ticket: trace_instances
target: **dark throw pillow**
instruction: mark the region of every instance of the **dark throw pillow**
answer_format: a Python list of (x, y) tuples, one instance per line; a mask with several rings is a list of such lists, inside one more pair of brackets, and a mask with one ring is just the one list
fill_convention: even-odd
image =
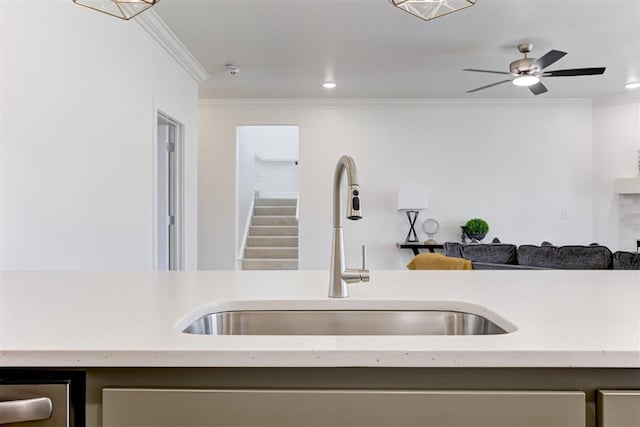
[(463, 245), (461, 243), (455, 242), (445, 242), (444, 245), (444, 252), (445, 256), (450, 257), (459, 258), (463, 258), (461, 249)]

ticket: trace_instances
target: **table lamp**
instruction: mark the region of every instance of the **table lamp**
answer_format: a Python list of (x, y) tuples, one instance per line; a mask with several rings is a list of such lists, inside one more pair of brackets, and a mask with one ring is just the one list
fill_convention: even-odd
[(406, 242), (415, 243), (419, 242), (415, 229), (415, 225), (420, 210), (428, 208), (428, 199), (427, 192), (422, 188), (414, 187), (408, 187), (400, 188), (397, 193), (397, 210), (405, 210), (410, 226), (409, 232), (406, 238)]

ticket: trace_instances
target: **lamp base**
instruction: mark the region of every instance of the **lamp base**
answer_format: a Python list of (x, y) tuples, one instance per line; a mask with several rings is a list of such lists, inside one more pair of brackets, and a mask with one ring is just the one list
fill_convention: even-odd
[(416, 223), (419, 212), (420, 211), (410, 210), (406, 212), (406, 213), (410, 226), (409, 233), (407, 234), (406, 241), (408, 243), (417, 243), (419, 242), (415, 228), (415, 223)]

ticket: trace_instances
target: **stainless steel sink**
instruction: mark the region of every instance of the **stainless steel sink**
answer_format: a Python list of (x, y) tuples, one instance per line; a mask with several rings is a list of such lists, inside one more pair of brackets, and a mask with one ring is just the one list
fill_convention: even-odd
[(217, 312), (205, 315), (196, 320), (183, 329), (183, 333), (206, 335), (486, 335), (507, 334), (504, 329), (482, 316), (464, 312), (441, 310), (240, 310)]

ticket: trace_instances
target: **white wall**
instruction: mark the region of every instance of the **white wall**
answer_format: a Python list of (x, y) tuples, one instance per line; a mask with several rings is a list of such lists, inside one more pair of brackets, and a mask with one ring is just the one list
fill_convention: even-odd
[(396, 249), (395, 243), (405, 238), (408, 227), (406, 217), (395, 209), (396, 189), (409, 184), (420, 184), (429, 190), (430, 208), (420, 214), (419, 223), (430, 216), (441, 222), (441, 232), (435, 237), (441, 241), (459, 239), (459, 227), (469, 218), (478, 216), (486, 219), (492, 227), (487, 239), (499, 236), (504, 242), (537, 243), (547, 240), (557, 243), (588, 243), (593, 240), (591, 180), (592, 118), (590, 101), (565, 100), (479, 101), (337, 101), (332, 103), (310, 100), (279, 101), (204, 101), (200, 106), (199, 182), (210, 183), (205, 193), (202, 184), (199, 199), (199, 267), (205, 269), (233, 269), (234, 211), (221, 207), (217, 200), (234, 200), (234, 188), (224, 184), (226, 176), (234, 176), (235, 134), (237, 124), (294, 124), (300, 126), (300, 265), (302, 269), (327, 269), (329, 264), (331, 229), (331, 192), (334, 167), (339, 155), (350, 154), (356, 159), (360, 174), (364, 219), (357, 222), (345, 221), (345, 236), (348, 265), (358, 266), (360, 243), (367, 243), (371, 269), (403, 268), (412, 254)]
[(153, 267), (153, 137), (156, 120), (154, 109), (160, 109), (184, 124), (186, 133), (185, 168), (186, 268), (195, 268), (197, 244), (197, 84), (135, 21), (127, 22), (78, 6), (67, 0), (1, 0), (2, 98), (0, 212), (0, 268), (7, 270), (147, 270)]
[[(238, 158), (240, 187), (246, 187), (249, 182), (243, 184), (242, 180), (246, 179), (249, 171), (254, 174), (251, 178), (252, 189), (258, 191), (261, 196), (272, 197), (279, 197), (285, 195), (289, 197), (298, 192), (298, 185), (297, 166), (295, 162), (298, 158), (298, 128), (294, 126), (238, 126), (238, 144), (243, 146), (238, 150)], [(245, 217), (244, 212), (240, 210), (239, 219)], [(241, 192), (238, 199), (242, 199), (247, 196)]]
[(257, 167), (256, 188), (262, 196), (271, 197), (290, 197), (298, 192), (298, 166), (295, 162), (299, 157), (299, 141), (298, 128), (294, 126), (255, 126), (251, 127), (243, 127), (246, 139), (255, 141), (255, 153), (258, 158)]
[(593, 105), (593, 139), (594, 203), (593, 207), (595, 240), (615, 250), (635, 250), (635, 246), (629, 243), (623, 245), (621, 241), (620, 228), (619, 196), (614, 194), (614, 179), (619, 178), (628, 178), (638, 176), (638, 151), (640, 147), (640, 98), (612, 98), (600, 100)]
[(260, 197), (273, 198), (296, 198), (298, 191), (298, 165), (293, 161), (281, 161), (263, 160), (259, 157), (256, 164), (257, 168), (256, 189), (258, 190)]
[(295, 126), (241, 126), (241, 140), (254, 142), (256, 156), (257, 155), (264, 158), (277, 159), (298, 159), (299, 152), (298, 141), (298, 128)]

